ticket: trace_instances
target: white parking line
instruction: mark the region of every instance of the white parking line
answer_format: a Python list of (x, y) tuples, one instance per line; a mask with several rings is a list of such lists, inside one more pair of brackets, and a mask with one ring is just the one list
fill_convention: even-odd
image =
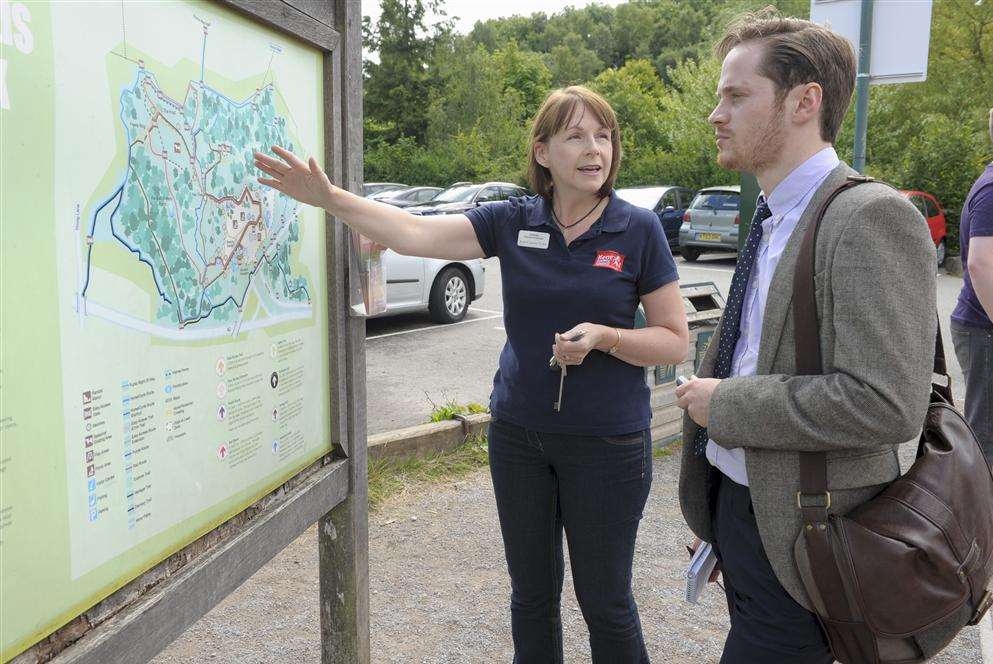
[(502, 311), (489, 310), (476, 307), (472, 306), (471, 310), (475, 312), (479, 312), (493, 314), (498, 314), (502, 315)]
[(980, 623), (979, 627), (980, 637), (980, 647), (984, 663), (987, 664), (993, 664), (993, 613), (988, 613)]
[[(427, 327), (388, 333), (366, 337), (367, 341), (406, 334), (431, 331), (442, 331), (459, 325), (489, 320), (502, 317), (502, 314), (488, 316), (469, 320), (465, 320), (455, 323), (444, 325), (436, 325)], [(473, 311), (481, 311), (478, 308)]]

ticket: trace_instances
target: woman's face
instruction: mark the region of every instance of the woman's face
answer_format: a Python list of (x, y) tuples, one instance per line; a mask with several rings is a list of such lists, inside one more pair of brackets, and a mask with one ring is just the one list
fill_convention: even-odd
[(555, 191), (570, 190), (577, 193), (594, 194), (602, 187), (609, 174), (612, 158), (612, 147), (610, 130), (603, 126), (593, 112), (586, 105), (580, 105), (576, 109), (566, 126), (544, 142), (538, 142), (535, 147), (535, 156), (539, 164), (550, 170)]

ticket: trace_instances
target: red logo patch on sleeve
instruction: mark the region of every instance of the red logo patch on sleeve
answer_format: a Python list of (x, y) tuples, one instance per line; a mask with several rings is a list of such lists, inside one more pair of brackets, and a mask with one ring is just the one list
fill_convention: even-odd
[(614, 270), (622, 273), (625, 256), (615, 251), (598, 251), (594, 261), (593, 266)]

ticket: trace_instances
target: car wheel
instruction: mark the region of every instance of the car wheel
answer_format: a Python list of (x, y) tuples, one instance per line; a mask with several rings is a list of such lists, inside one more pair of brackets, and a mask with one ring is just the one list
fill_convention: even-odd
[(946, 240), (943, 238), (939, 243), (936, 248), (937, 256), (937, 263), (939, 267), (944, 266), (947, 254)]
[(462, 320), (466, 315), (470, 299), (467, 279), (462, 271), (454, 267), (447, 267), (436, 278), (432, 286), (429, 303), (429, 310), (431, 318), (435, 321), (441, 323), (453, 323)]
[(682, 247), (680, 252), (685, 261), (690, 262), (694, 262), (700, 257), (701, 253), (699, 249), (692, 247)]

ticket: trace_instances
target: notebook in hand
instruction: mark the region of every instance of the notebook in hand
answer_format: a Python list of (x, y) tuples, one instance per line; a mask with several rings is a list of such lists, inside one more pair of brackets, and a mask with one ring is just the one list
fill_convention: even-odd
[(706, 585), (713, 571), (717, 561), (712, 545), (703, 541), (697, 548), (686, 571), (686, 586), (685, 597), (686, 601), (696, 604), (703, 589)]

